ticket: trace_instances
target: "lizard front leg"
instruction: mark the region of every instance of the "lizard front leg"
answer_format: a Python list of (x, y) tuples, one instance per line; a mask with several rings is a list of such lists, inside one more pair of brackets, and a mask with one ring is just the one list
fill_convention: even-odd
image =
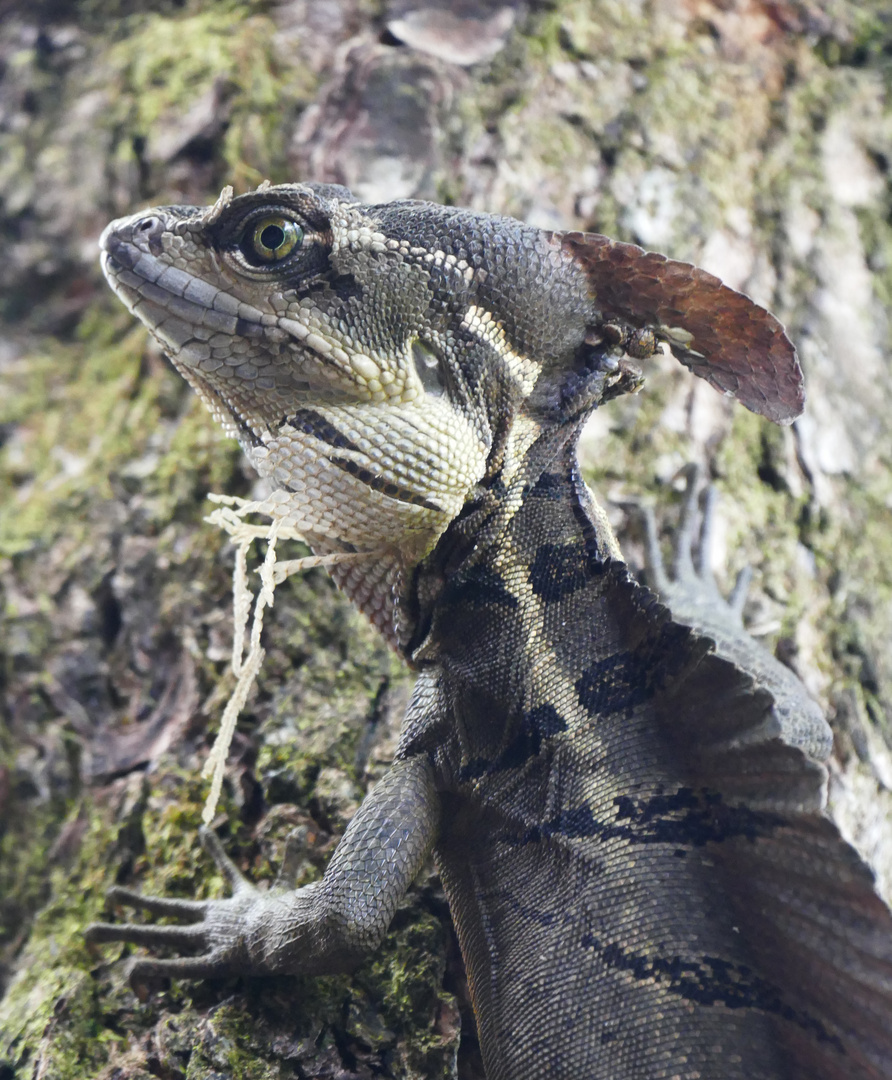
[(125, 941), (148, 946), (168, 945), (200, 950), (197, 956), (135, 960), (128, 975), (136, 988), (152, 977), (199, 978), (232, 974), (320, 974), (350, 970), (380, 942), (400, 901), (434, 843), (439, 828), (439, 799), (427, 757), (417, 756), (397, 761), (363, 802), (332, 857), (323, 879), (297, 890), (273, 889), (264, 893), (245, 880), (226, 855), (217, 837), (208, 829), (201, 830), (202, 843), (230, 883), (233, 895), (227, 899), (200, 901), (147, 896), (120, 887), (109, 891), (110, 900), (144, 908), (154, 915), (176, 915), (191, 924), (171, 926), (95, 923), (85, 930), (88, 942)]

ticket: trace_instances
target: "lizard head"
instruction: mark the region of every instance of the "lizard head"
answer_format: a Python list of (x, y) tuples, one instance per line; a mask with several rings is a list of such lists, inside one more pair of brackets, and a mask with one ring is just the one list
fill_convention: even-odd
[(101, 240), (103, 270), (116, 294), (137, 315), (229, 433), (238, 437), (255, 467), (289, 495), (290, 522), (322, 550), (399, 550), (421, 557), (456, 513), (485, 467), (487, 445), (473, 419), (450, 404), (439, 356), (426, 337), (430, 275), (421, 256), (378, 229), (376, 219), (343, 188), (319, 185), (266, 186), (236, 199), (228, 188), (213, 207), (160, 207), (110, 223)]
[[(691, 344), (692, 334), (664, 326), (710, 292), (702, 271), (693, 289), (679, 293), (675, 283), (689, 284), (693, 269), (602, 238), (545, 233), (508, 218), (411, 201), (364, 207), (343, 187), (311, 184), (265, 185), (237, 198), (227, 188), (212, 207), (171, 206), (148, 210), (110, 223), (100, 241), (103, 269), (116, 294), (137, 315), (229, 433), (239, 438), (253, 464), (283, 494), (283, 518), (319, 552), (367, 553), (380, 566), (406, 570), (422, 560), (477, 491), (521, 491), (527, 451), (550, 428), (574, 429), (598, 402), (640, 385), (637, 372), (617, 357), (625, 350), (638, 357), (653, 352), (662, 333), (688, 352), (692, 369), (711, 378), (715, 372)], [(393, 574), (379, 570), (374, 619), (380, 626), (388, 617), (380, 594), (393, 586)], [(623, 274), (640, 283), (643, 316), (627, 295)], [(365, 610), (371, 602), (347, 584), (346, 589)], [(733, 378), (724, 376), (715, 385), (734, 393)], [(726, 288), (745, 303), (745, 316), (763, 310)], [(707, 341), (708, 316), (694, 326)]]
[(573, 367), (585, 334), (587, 310), (582, 280), (567, 282), (554, 271), (570, 263), (540, 233), (513, 221), (419, 202), (363, 207), (342, 187), (309, 184), (266, 186), (235, 199), (228, 188), (213, 207), (163, 206), (112, 222), (101, 238), (102, 267), (114, 291), (142, 321), (229, 433), (238, 437), (256, 468), (289, 494), (290, 523), (326, 550), (397, 550), (417, 562), (431, 547), (497, 458), (503, 468), (507, 441), (524, 402), (544, 395), (542, 373)]

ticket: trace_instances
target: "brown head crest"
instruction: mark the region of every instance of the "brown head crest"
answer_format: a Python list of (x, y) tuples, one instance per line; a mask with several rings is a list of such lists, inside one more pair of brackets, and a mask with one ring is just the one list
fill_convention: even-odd
[(616, 319), (635, 328), (651, 327), (658, 338), (669, 343), (675, 356), (695, 374), (703, 378), (723, 394), (737, 398), (744, 406), (780, 424), (790, 424), (803, 410), (805, 397), (802, 373), (794, 347), (777, 319), (747, 296), (724, 285), (719, 278), (699, 268), (596, 234), (568, 232), (549, 234), (549, 238), (575, 259), (588, 276), (593, 297), (606, 325)]

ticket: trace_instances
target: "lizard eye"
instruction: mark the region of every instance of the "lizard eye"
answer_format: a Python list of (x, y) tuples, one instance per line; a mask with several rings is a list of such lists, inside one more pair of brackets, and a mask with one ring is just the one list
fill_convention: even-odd
[(254, 265), (270, 264), (282, 261), (301, 247), (304, 236), (303, 230), (294, 220), (278, 215), (269, 215), (251, 223), (245, 232), (240, 246), (245, 258)]

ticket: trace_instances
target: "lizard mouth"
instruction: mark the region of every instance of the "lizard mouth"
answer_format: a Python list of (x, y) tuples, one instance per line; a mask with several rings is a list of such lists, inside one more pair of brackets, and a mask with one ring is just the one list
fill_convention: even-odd
[(133, 228), (132, 219), (111, 222), (100, 238), (100, 264), (107, 281), (129, 311), (142, 321), (213, 413), (229, 419), (245, 447), (259, 445), (258, 433), (234, 400), (222, 394), (201, 366), (203, 340), (215, 333), (257, 337), (263, 330), (260, 322), (244, 317), (250, 313), (237, 314), (238, 310), (247, 306), (196, 277), (167, 264), (151, 250), (151, 238), (134, 242), (126, 236)]
[(191, 340), (202, 341), (217, 333), (243, 337), (254, 337), (262, 334), (266, 324), (275, 325), (277, 317), (262, 313), (206, 281), (168, 263), (152, 251), (153, 237), (145, 230), (139, 233), (142, 221), (124, 219), (109, 224), (100, 238), (101, 264), (103, 272), (112, 288), (129, 310), (143, 321), (171, 347), (179, 351)]

